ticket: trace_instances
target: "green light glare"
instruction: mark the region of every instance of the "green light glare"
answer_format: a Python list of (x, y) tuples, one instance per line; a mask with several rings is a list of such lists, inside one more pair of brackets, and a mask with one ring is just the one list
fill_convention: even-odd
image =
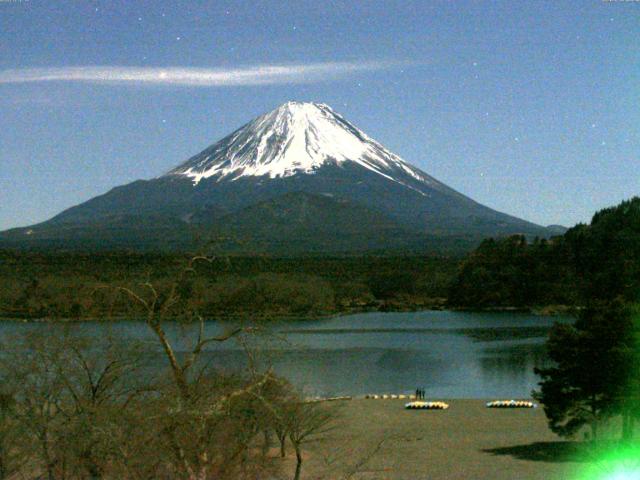
[(640, 480), (640, 444), (628, 446), (617, 446), (601, 452), (594, 456), (593, 461), (588, 462), (587, 466), (575, 480)]
[(606, 475), (605, 478), (608, 480), (626, 480), (639, 479), (640, 475), (637, 469), (635, 470), (623, 468), (611, 473), (610, 475)]

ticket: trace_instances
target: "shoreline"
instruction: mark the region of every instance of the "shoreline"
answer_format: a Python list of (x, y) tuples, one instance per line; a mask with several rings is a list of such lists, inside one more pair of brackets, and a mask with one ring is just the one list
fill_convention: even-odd
[[(215, 318), (207, 318), (207, 321), (235, 322), (240, 320), (265, 321), (300, 321), (328, 319), (362, 313), (400, 313), (442, 311), (476, 313), (526, 313), (537, 316), (570, 316), (582, 307), (563, 305), (556, 305), (525, 307), (487, 307), (481, 308), (440, 305), (429, 307), (413, 305), (407, 305), (397, 308), (392, 308), (387, 304), (382, 306), (367, 308), (352, 308), (334, 312), (303, 314), (281, 313), (265, 314), (237, 313), (222, 315), (215, 315)], [(74, 318), (70, 317), (31, 317), (23, 315), (12, 315), (5, 312), (0, 312), (0, 322), (41, 323), (68, 323), (138, 321), (144, 322), (143, 318), (119, 316), (107, 318), (93, 317)], [(177, 321), (177, 318), (171, 318), (166, 321)]]

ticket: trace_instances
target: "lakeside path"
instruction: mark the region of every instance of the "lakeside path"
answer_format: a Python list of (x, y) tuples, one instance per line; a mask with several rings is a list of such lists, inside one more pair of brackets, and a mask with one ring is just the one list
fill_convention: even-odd
[[(404, 410), (405, 400), (378, 400), (356, 399), (340, 402), (338, 426), (326, 441), (308, 445), (308, 455), (303, 472), (303, 479), (330, 478), (345, 478), (344, 472), (374, 453), (360, 472), (352, 477), (358, 479), (463, 480), (484, 479), (488, 480), (539, 479), (551, 480), (576, 478), (580, 463), (570, 461), (573, 444), (562, 440), (548, 429), (543, 409), (487, 409), (484, 400), (447, 400), (451, 408), (442, 411)], [(327, 468), (335, 468), (334, 474), (327, 473)], [(384, 442), (376, 451), (376, 447), (383, 438)]]

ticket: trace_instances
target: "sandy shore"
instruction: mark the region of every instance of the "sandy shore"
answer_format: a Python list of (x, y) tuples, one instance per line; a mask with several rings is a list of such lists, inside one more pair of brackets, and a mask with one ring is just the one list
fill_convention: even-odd
[(461, 479), (513, 480), (518, 479), (572, 479), (580, 464), (570, 460), (575, 444), (563, 441), (549, 430), (542, 409), (487, 409), (483, 400), (449, 400), (450, 409), (442, 411), (408, 411), (403, 408), (404, 400), (370, 400), (340, 401), (338, 427), (327, 440), (306, 446), (308, 453), (303, 475), (304, 479), (331, 478), (346, 478), (349, 471), (357, 470), (361, 472), (349, 478), (368, 479), (454, 480)]

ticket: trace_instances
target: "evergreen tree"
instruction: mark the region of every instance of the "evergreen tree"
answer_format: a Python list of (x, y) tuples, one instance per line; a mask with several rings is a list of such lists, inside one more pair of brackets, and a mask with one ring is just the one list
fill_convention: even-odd
[(640, 304), (632, 306), (631, 310), (633, 330), (631, 343), (627, 347), (623, 349), (624, 361), (629, 369), (629, 374), (625, 384), (621, 385), (620, 408), (622, 416), (622, 436), (623, 440), (632, 440), (634, 432), (634, 424), (640, 420)]
[(637, 351), (634, 335), (634, 325), (630, 311), (620, 300), (610, 302), (597, 302), (582, 311), (575, 325), (556, 324), (550, 334), (547, 344), (548, 353), (555, 366), (544, 369), (535, 369), (541, 377), (540, 388), (533, 396), (543, 404), (551, 430), (562, 436), (572, 436), (586, 425), (590, 425), (593, 440), (598, 437), (598, 425), (609, 417), (619, 414), (631, 408), (633, 401), (629, 394), (629, 385), (637, 369), (630, 359)]

